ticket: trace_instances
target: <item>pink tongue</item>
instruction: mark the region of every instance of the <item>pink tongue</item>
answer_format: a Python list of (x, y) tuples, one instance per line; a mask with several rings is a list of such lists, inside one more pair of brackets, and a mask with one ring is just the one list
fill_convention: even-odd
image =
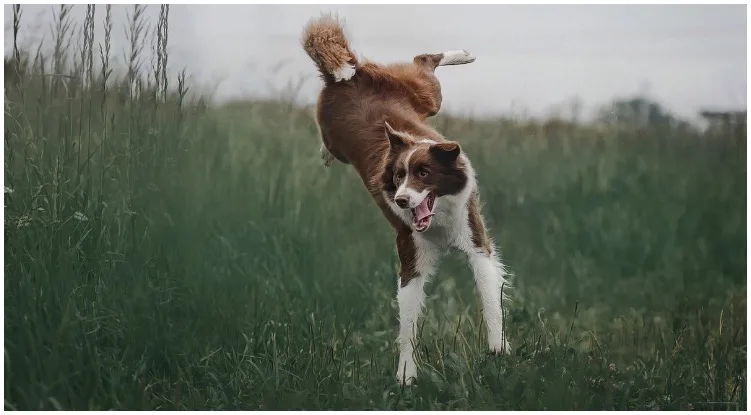
[(432, 214), (428, 206), (428, 201), (429, 197), (425, 197), (423, 201), (415, 208), (415, 218), (417, 223), (428, 217), (432, 215)]

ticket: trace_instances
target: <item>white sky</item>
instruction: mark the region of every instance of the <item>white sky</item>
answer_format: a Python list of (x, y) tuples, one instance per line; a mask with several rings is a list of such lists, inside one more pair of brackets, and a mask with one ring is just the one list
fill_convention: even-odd
[[(238, 98), (271, 94), (306, 76), (298, 97), (302, 102), (311, 103), (320, 87), (314, 67), (299, 45), (301, 30), (310, 17), (332, 10), (346, 19), (351, 46), (361, 55), (380, 62), (404, 60), (421, 53), (465, 48), (478, 57), (474, 64), (437, 69), (444, 89), (444, 111), (485, 115), (524, 108), (536, 116), (578, 95), (588, 109), (619, 96), (629, 96), (642, 90), (680, 116), (694, 118), (699, 108), (746, 108), (747, 65), (746, 6), (674, 5), (485, 5), (465, 6), (431, 5), (398, 6), (388, 5), (256, 5), (214, 6), (172, 5), (170, 10), (169, 61), (173, 73), (186, 66), (193, 82), (213, 86), (217, 99)], [(32, 45), (44, 36), (46, 45), (51, 43), (52, 6), (24, 6), (20, 43)], [(126, 42), (124, 32), (126, 11), (133, 6), (113, 6), (113, 45), (121, 62)], [(5, 5), (5, 54), (11, 50), (11, 5)], [(97, 41), (103, 38), (104, 5), (97, 5)], [(80, 29), (86, 6), (74, 6), (74, 15)], [(147, 6), (146, 16), (155, 24), (159, 6)]]

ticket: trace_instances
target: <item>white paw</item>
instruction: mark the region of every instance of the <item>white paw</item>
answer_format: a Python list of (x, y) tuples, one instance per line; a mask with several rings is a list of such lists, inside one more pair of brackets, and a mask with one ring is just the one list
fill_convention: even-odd
[(466, 50), (451, 50), (443, 53), (443, 58), (439, 61), (438, 66), (455, 65), (472, 63), (477, 58)]
[(324, 145), (321, 145), (320, 150), (320, 156), (323, 161), (324, 168), (325, 167), (329, 167), (333, 161), (334, 160), (334, 156), (328, 151)]
[(346, 63), (332, 73), (336, 82), (344, 80), (345, 81), (351, 79), (355, 74), (356, 70), (354, 66), (348, 63)]
[(413, 360), (408, 360), (404, 361), (400, 359), (399, 368), (398, 366), (396, 377), (399, 384), (403, 386), (410, 386), (414, 384), (417, 378), (417, 369), (415, 364)]
[(494, 341), (491, 341), (489, 345), (490, 351), (491, 354), (500, 355), (506, 355), (511, 353), (511, 349), (509, 344), (507, 340), (500, 337)]

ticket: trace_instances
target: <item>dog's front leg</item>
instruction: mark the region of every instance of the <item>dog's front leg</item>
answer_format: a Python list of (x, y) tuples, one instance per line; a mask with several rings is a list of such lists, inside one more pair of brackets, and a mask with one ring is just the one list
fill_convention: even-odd
[(491, 246), (490, 251), (476, 248), (467, 253), (468, 261), (473, 272), (477, 288), (482, 304), (484, 317), (487, 327), (489, 348), (492, 353), (503, 354), (510, 352), (508, 341), (506, 337), (504, 321), (504, 312), (502, 308), (502, 292), (505, 282), (505, 273), (494, 247)]
[(400, 261), (399, 279), (397, 293), (400, 326), (397, 341), (399, 349), (399, 361), (396, 375), (398, 382), (404, 385), (410, 385), (417, 379), (417, 368), (414, 359), (414, 343), (416, 339), (417, 322), (423, 307), (425, 298), (424, 287), (427, 280), (434, 272), (439, 257), (438, 250), (429, 242), (410, 231), (403, 231), (397, 237), (397, 249)]
[(487, 327), (489, 348), (492, 353), (500, 354), (509, 353), (510, 349), (505, 330), (504, 320), (505, 316), (503, 308), (503, 288), (508, 288), (505, 271), (492, 238), (488, 235), (479, 206), (479, 201), (476, 194), (469, 201), (467, 214), (469, 227), (462, 233), (458, 247), (465, 252), (470, 266), (472, 270), (483, 309), (483, 314)]

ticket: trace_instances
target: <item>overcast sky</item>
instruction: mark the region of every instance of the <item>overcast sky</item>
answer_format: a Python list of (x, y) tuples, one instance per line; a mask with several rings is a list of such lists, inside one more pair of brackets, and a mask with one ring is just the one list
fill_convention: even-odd
[[(170, 7), (169, 60), (173, 73), (186, 66), (193, 82), (215, 87), (218, 100), (272, 94), (298, 79), (307, 77), (300, 91), (300, 101), (310, 103), (321, 86), (312, 63), (300, 47), (300, 32), (309, 18), (331, 10), (344, 17), (351, 44), (357, 53), (378, 62), (393, 62), (428, 52), (434, 53), (452, 49), (467, 49), (478, 57), (471, 65), (439, 68), (437, 72), (443, 84), (444, 110), (460, 113), (486, 114), (525, 110), (536, 116), (577, 96), (590, 109), (617, 96), (628, 96), (643, 91), (679, 115), (694, 118), (699, 108), (746, 108), (747, 65), (746, 6), (672, 5), (578, 5), (570, 6), (516, 5), (442, 6), (432, 5), (397, 6), (387, 5), (259, 5), (213, 6), (174, 5)], [(33, 44), (44, 36), (46, 44), (51, 40), (50, 26), (53, 6), (24, 6), (21, 44)], [(113, 6), (113, 46), (121, 52), (125, 45), (124, 26), (127, 6)], [(10, 52), (12, 11), (10, 5), (5, 5), (5, 52)], [(96, 7), (98, 41), (103, 38), (104, 5)], [(155, 23), (159, 6), (147, 6), (146, 17)], [(74, 6), (74, 18), (80, 23), (85, 13), (85, 5)]]

